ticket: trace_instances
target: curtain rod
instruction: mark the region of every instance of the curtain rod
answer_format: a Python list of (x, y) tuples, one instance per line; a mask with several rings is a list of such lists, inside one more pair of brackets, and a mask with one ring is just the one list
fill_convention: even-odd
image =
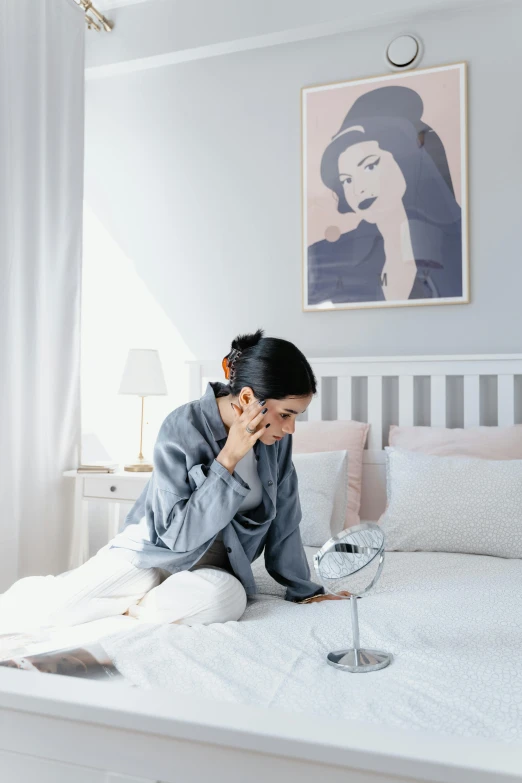
[(98, 32), (102, 30), (102, 29), (110, 33), (114, 25), (112, 21), (108, 20), (104, 15), (95, 8), (91, 0), (74, 0), (85, 12), (85, 19), (88, 29), (93, 29)]

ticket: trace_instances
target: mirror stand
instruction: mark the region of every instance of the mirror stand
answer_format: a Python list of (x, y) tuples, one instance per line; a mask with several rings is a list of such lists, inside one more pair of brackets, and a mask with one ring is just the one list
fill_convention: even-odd
[(384, 668), (391, 662), (391, 655), (381, 651), (365, 649), (360, 648), (357, 600), (357, 596), (352, 595), (350, 599), (352, 623), (353, 641), (353, 647), (348, 649), (328, 653), (327, 662), (333, 666), (354, 673), (362, 673), (374, 671)]

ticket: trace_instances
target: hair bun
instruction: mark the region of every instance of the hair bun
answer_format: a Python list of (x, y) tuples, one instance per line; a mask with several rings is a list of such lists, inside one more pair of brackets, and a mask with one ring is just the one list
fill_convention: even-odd
[(233, 340), (231, 346), (231, 350), (237, 350), (242, 352), (247, 349), (257, 345), (264, 336), (264, 332), (262, 329), (258, 329), (255, 333), (251, 334), (239, 335)]

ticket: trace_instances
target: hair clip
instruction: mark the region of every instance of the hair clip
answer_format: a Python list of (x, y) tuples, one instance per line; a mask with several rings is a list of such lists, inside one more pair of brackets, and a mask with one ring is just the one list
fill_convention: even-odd
[(226, 380), (232, 380), (234, 373), (234, 365), (236, 361), (241, 355), (241, 351), (237, 349), (232, 349), (229, 355), (224, 357), (222, 362), (222, 366)]
[(233, 349), (229, 355), (229, 365), (232, 366), (241, 355), (241, 350), (237, 349)]

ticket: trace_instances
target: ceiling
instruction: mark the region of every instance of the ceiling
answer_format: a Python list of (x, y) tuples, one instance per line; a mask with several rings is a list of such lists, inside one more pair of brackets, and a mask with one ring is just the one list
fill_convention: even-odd
[(427, 25), (432, 15), (446, 14), (450, 25), (452, 13), (464, 11), (475, 13), (482, 7), (492, 6), (496, 9), (503, 5), (518, 4), (519, 0), (392, 0), (264, 0), (149, 0), (94, 0), (94, 5), (115, 23), (110, 36), (92, 35), (87, 36), (86, 62), (87, 78), (102, 78), (119, 73), (153, 68), (247, 50), (303, 41), (393, 24), (408, 29), (424, 20)]

